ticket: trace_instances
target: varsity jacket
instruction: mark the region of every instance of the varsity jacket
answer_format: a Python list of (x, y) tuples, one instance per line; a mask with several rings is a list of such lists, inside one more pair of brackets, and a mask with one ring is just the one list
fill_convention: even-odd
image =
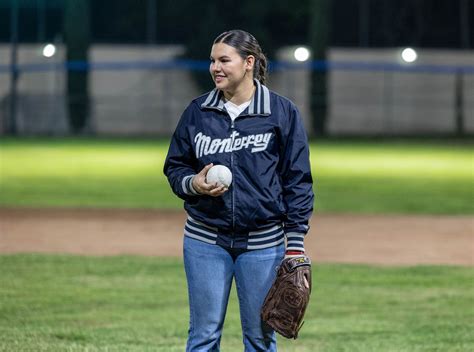
[[(193, 100), (183, 113), (172, 138), (163, 170), (174, 193), (184, 200), (184, 207), (188, 215), (184, 231), (186, 236), (230, 248), (257, 249), (274, 246), (286, 241), (286, 250), (304, 250), (304, 237), (308, 230), (308, 222), (313, 209), (313, 194), (307, 137), (297, 108), (291, 101), (273, 92), (255, 80), (256, 89), (250, 104), (233, 122), (225, 109), (222, 91), (216, 89)], [(233, 177), (230, 189), (218, 198), (199, 194), (192, 188), (192, 178), (209, 163), (226, 165), (231, 171)]]

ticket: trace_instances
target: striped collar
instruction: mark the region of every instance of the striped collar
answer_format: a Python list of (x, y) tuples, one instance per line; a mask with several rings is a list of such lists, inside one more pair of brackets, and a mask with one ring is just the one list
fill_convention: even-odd
[[(259, 115), (267, 116), (271, 114), (270, 105), (270, 93), (268, 88), (262, 84), (256, 79), (254, 79), (254, 83), (256, 87), (255, 91), (249, 106), (244, 111), (241, 115), (248, 115), (252, 116)], [(223, 95), (222, 91), (216, 88), (207, 95), (206, 100), (201, 104), (201, 108), (214, 109), (221, 111), (225, 111)]]

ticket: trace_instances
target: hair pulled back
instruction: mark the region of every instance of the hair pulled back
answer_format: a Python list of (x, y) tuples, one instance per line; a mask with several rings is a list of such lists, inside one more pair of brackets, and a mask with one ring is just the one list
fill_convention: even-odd
[(253, 77), (257, 79), (260, 83), (265, 84), (267, 76), (267, 59), (262, 50), (259, 44), (253, 35), (243, 30), (229, 30), (221, 34), (215, 39), (213, 44), (220, 43), (226, 44), (235, 48), (241, 57), (245, 60), (250, 55), (255, 56), (255, 61), (253, 73)]

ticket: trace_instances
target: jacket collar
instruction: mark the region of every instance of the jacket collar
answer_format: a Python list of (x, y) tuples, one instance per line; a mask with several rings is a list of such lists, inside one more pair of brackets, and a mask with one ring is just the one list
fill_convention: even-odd
[[(262, 84), (256, 79), (254, 79), (254, 83), (256, 87), (255, 91), (249, 106), (244, 111), (241, 115), (248, 115), (252, 116), (259, 115), (267, 116), (271, 114), (270, 105), (270, 93), (268, 88)], [(225, 111), (223, 95), (222, 91), (216, 88), (210, 92), (209, 92), (205, 100), (201, 105), (202, 108), (207, 109), (213, 109), (221, 111)]]

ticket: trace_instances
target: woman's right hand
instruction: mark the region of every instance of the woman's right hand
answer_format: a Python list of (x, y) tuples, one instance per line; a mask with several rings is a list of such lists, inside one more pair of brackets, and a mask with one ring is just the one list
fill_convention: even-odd
[(211, 196), (216, 197), (220, 196), (225, 193), (228, 189), (226, 186), (222, 185), (219, 186), (217, 183), (211, 184), (206, 183), (206, 176), (208, 171), (213, 165), (212, 163), (207, 165), (197, 174), (193, 178), (192, 185), (197, 193), (208, 195)]

